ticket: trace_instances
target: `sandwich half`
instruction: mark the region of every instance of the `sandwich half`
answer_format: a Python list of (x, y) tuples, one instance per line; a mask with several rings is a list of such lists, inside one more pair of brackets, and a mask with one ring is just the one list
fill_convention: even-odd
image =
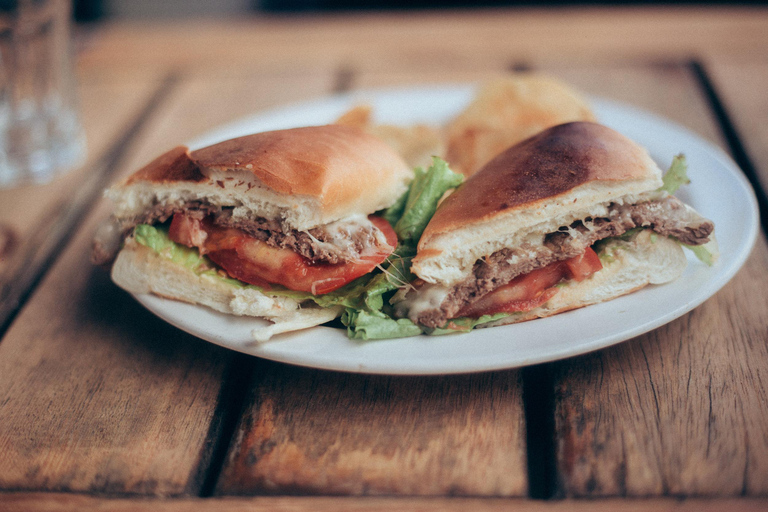
[(465, 330), (472, 327), (498, 325), (551, 315), (618, 297), (646, 286), (668, 282), (680, 276), (687, 262), (680, 245), (701, 246), (713, 240), (714, 224), (670, 194), (661, 171), (643, 148), (612, 129), (592, 122), (575, 122), (555, 126), (502, 152), (443, 201), (423, 233), (411, 269), (419, 279), (393, 297), (396, 314), (429, 329)]
[(330, 125), (265, 132), (241, 137), (190, 152), (185, 146), (170, 150), (107, 191), (115, 209), (110, 221), (101, 227), (94, 241), (93, 261), (99, 264), (112, 263), (111, 275), (115, 283), (134, 294), (148, 293), (201, 305), (229, 314), (262, 317), (273, 324), (253, 333), (260, 342), (277, 333), (318, 325), (337, 317), (343, 309), (345, 286), (379, 266), (394, 250), (398, 239), (385, 219), (371, 215), (392, 205), (405, 191), (414, 174), (398, 154), (382, 141), (353, 127)]

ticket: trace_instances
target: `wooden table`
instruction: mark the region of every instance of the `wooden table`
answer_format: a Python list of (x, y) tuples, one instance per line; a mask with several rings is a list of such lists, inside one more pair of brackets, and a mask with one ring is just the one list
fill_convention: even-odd
[(421, 377), (366, 376), (299, 368), (238, 354), (198, 340), (157, 319), (111, 283), (105, 271), (88, 264), (90, 238), (110, 207), (99, 194), (106, 185), (165, 150), (223, 123), (269, 107), (358, 88), (475, 81), (522, 67), (550, 72), (589, 94), (620, 100), (669, 117), (729, 152), (757, 187), (765, 221), (768, 177), (768, 9), (580, 9), (508, 10), (258, 18), (234, 20), (108, 24), (83, 31), (78, 42), (82, 112), (89, 141), (89, 160), (82, 168), (47, 185), (0, 191), (0, 222), (6, 241), (0, 277), (0, 510), (398, 510), (768, 510), (768, 390), (768, 246), (762, 233), (746, 266), (728, 285), (699, 308), (668, 325), (614, 347), (580, 357), (527, 368), (459, 376)]

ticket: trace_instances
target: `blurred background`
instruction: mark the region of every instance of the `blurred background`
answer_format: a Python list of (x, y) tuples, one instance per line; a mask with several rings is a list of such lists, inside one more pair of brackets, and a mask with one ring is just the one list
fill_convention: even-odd
[(233, 16), (249, 13), (267, 12), (296, 13), (307, 13), (325, 11), (380, 9), (426, 9), (492, 7), (512, 6), (531, 7), (590, 5), (691, 5), (695, 4), (718, 5), (753, 5), (768, 4), (768, 1), (750, 0), (735, 2), (713, 1), (647, 1), (643, 0), (627, 1), (592, 0), (588, 2), (569, 0), (539, 1), (516, 1), (486, 0), (473, 2), (465, 0), (158, 0), (74, 0), (74, 10), (76, 19), (81, 22), (88, 22), (119, 18), (195, 17), (199, 16)]

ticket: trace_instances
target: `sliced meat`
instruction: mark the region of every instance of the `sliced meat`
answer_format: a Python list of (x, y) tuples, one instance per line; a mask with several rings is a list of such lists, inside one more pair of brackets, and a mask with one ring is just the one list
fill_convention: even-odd
[[(157, 205), (140, 217), (122, 221), (118, 226), (124, 236), (138, 224), (149, 224), (165, 222), (175, 214), (183, 212), (200, 219), (211, 214), (216, 224), (241, 229), (258, 239), (276, 247), (291, 249), (313, 262), (334, 264), (357, 260), (367, 251), (375, 250), (386, 243), (386, 239), (379, 229), (369, 222), (339, 222), (305, 231), (283, 228), (278, 221), (263, 218), (249, 219), (237, 219), (233, 217), (231, 208), (214, 206), (198, 201), (177, 205)], [(116, 251), (109, 253), (102, 247), (94, 247), (95, 252), (92, 258), (104, 263), (111, 261), (116, 255)]]
[(636, 226), (649, 227), (661, 235), (671, 236), (688, 245), (701, 245), (709, 241), (709, 235), (714, 231), (714, 224), (709, 220), (702, 217), (692, 208), (673, 196), (669, 196), (662, 200), (636, 204), (629, 207), (632, 220)]
[(453, 287), (438, 307), (419, 311), (411, 320), (429, 327), (439, 327), (455, 316), (462, 308), (515, 278), (538, 268), (579, 255), (588, 247), (605, 238), (619, 236), (636, 227), (649, 228), (662, 235), (672, 236), (689, 245), (698, 245), (706, 243), (714, 229), (713, 223), (700, 215), (672, 195), (661, 200), (631, 205), (611, 205), (608, 217), (578, 221), (545, 236), (543, 244), (538, 246), (525, 245), (514, 248), (504, 248), (475, 263), (471, 276)]
[(346, 224), (339, 222), (305, 231), (283, 230), (278, 222), (260, 218), (253, 221), (235, 220), (226, 212), (222, 212), (216, 216), (215, 222), (220, 225), (238, 228), (272, 246), (291, 249), (314, 263), (328, 263), (333, 264), (360, 259), (361, 255), (386, 243), (385, 236), (371, 222)]

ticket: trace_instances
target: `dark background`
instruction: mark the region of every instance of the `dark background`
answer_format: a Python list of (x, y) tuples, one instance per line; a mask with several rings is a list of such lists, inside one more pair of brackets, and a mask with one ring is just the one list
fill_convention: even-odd
[[(646, 6), (651, 5), (699, 5), (720, 6), (739, 5), (766, 5), (768, 1), (749, 0), (736, 2), (710, 1), (669, 1), (665, 2), (637, 0), (633, 1), (621, 1), (595, 0), (588, 2), (568, 0), (542, 1), (508, 1), (490, 0), (475, 2), (456, 0), (243, 0), (231, 8), (231, 14), (242, 14), (243, 11), (273, 13), (308, 13), (359, 10), (385, 10), (394, 9), (403, 10), (424, 9), (502, 7), (541, 7), (605, 5), (625, 6), (638, 5)], [(116, 6), (120, 0), (74, 0), (74, 12), (76, 21), (91, 22), (122, 17), (127, 14)], [(222, 8), (217, 0), (209, 0), (210, 10), (205, 9), (205, 1), (198, 0), (187, 4), (182, 0), (176, 0), (174, 9), (163, 8), (161, 15), (182, 17), (187, 16), (213, 14), (218, 15), (227, 14), (226, 7)], [(148, 6), (144, 15), (149, 18), (158, 15), (158, 9)], [(133, 17), (142, 16), (141, 8), (132, 7), (129, 15)], [(155, 5), (163, 4), (168, 0), (156, 0)], [(129, 3), (133, 0), (121, 0)]]

